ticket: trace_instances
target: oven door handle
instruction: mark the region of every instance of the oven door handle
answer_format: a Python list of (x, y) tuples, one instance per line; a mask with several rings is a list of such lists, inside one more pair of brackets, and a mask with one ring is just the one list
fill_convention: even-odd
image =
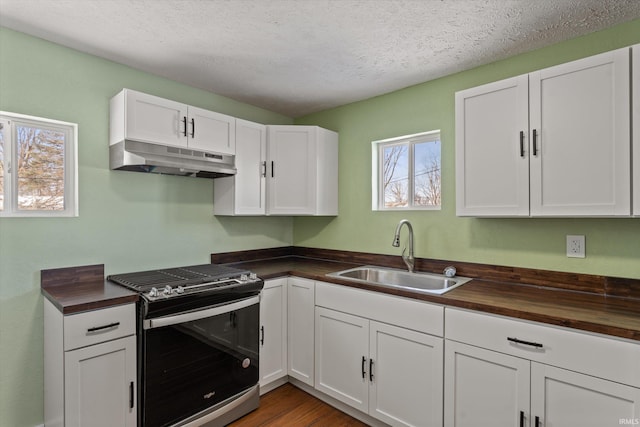
[(145, 319), (143, 323), (143, 327), (145, 330), (173, 325), (193, 321), (216, 316), (245, 308), (259, 303), (259, 296), (255, 296), (232, 303), (227, 303), (202, 310), (175, 315), (151, 319)]

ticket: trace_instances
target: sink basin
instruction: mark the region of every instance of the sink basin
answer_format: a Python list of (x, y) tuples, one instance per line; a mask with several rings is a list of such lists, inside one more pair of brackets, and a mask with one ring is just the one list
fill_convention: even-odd
[(364, 266), (336, 272), (328, 273), (327, 276), (347, 280), (387, 287), (405, 289), (433, 294), (443, 294), (471, 280), (470, 278), (460, 277), (456, 276), (452, 278), (448, 278), (443, 275), (424, 273), (411, 273), (403, 270), (372, 266)]

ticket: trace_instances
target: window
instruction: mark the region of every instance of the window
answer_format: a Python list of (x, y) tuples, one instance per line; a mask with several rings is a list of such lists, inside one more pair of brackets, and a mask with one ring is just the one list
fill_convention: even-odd
[(70, 123), (4, 112), (0, 112), (0, 216), (77, 216), (77, 157), (76, 153), (77, 125)]
[(372, 182), (373, 197), (372, 204), (373, 210), (399, 210), (440, 209), (441, 203), (441, 153), (440, 130), (377, 141), (372, 142), (373, 175)]

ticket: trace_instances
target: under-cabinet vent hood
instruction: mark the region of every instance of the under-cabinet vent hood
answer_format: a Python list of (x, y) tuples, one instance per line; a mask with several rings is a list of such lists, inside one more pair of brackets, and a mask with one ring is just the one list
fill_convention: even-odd
[(234, 175), (236, 171), (235, 164), (235, 156), (224, 154), (216, 154), (184, 148), (166, 146), (129, 140), (124, 140), (110, 146), (110, 169), (115, 170), (121, 170), (165, 174), (209, 178), (214, 178)]

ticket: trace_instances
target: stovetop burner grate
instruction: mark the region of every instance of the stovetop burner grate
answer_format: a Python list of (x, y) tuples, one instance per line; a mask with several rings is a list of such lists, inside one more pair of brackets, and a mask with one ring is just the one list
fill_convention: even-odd
[(114, 282), (131, 289), (142, 292), (148, 291), (153, 287), (160, 288), (168, 285), (172, 287), (181, 286), (190, 286), (210, 282), (214, 282), (232, 278), (237, 278), (244, 274), (249, 274), (249, 272), (244, 270), (213, 264), (200, 265), (130, 273), (111, 275), (106, 279)]

